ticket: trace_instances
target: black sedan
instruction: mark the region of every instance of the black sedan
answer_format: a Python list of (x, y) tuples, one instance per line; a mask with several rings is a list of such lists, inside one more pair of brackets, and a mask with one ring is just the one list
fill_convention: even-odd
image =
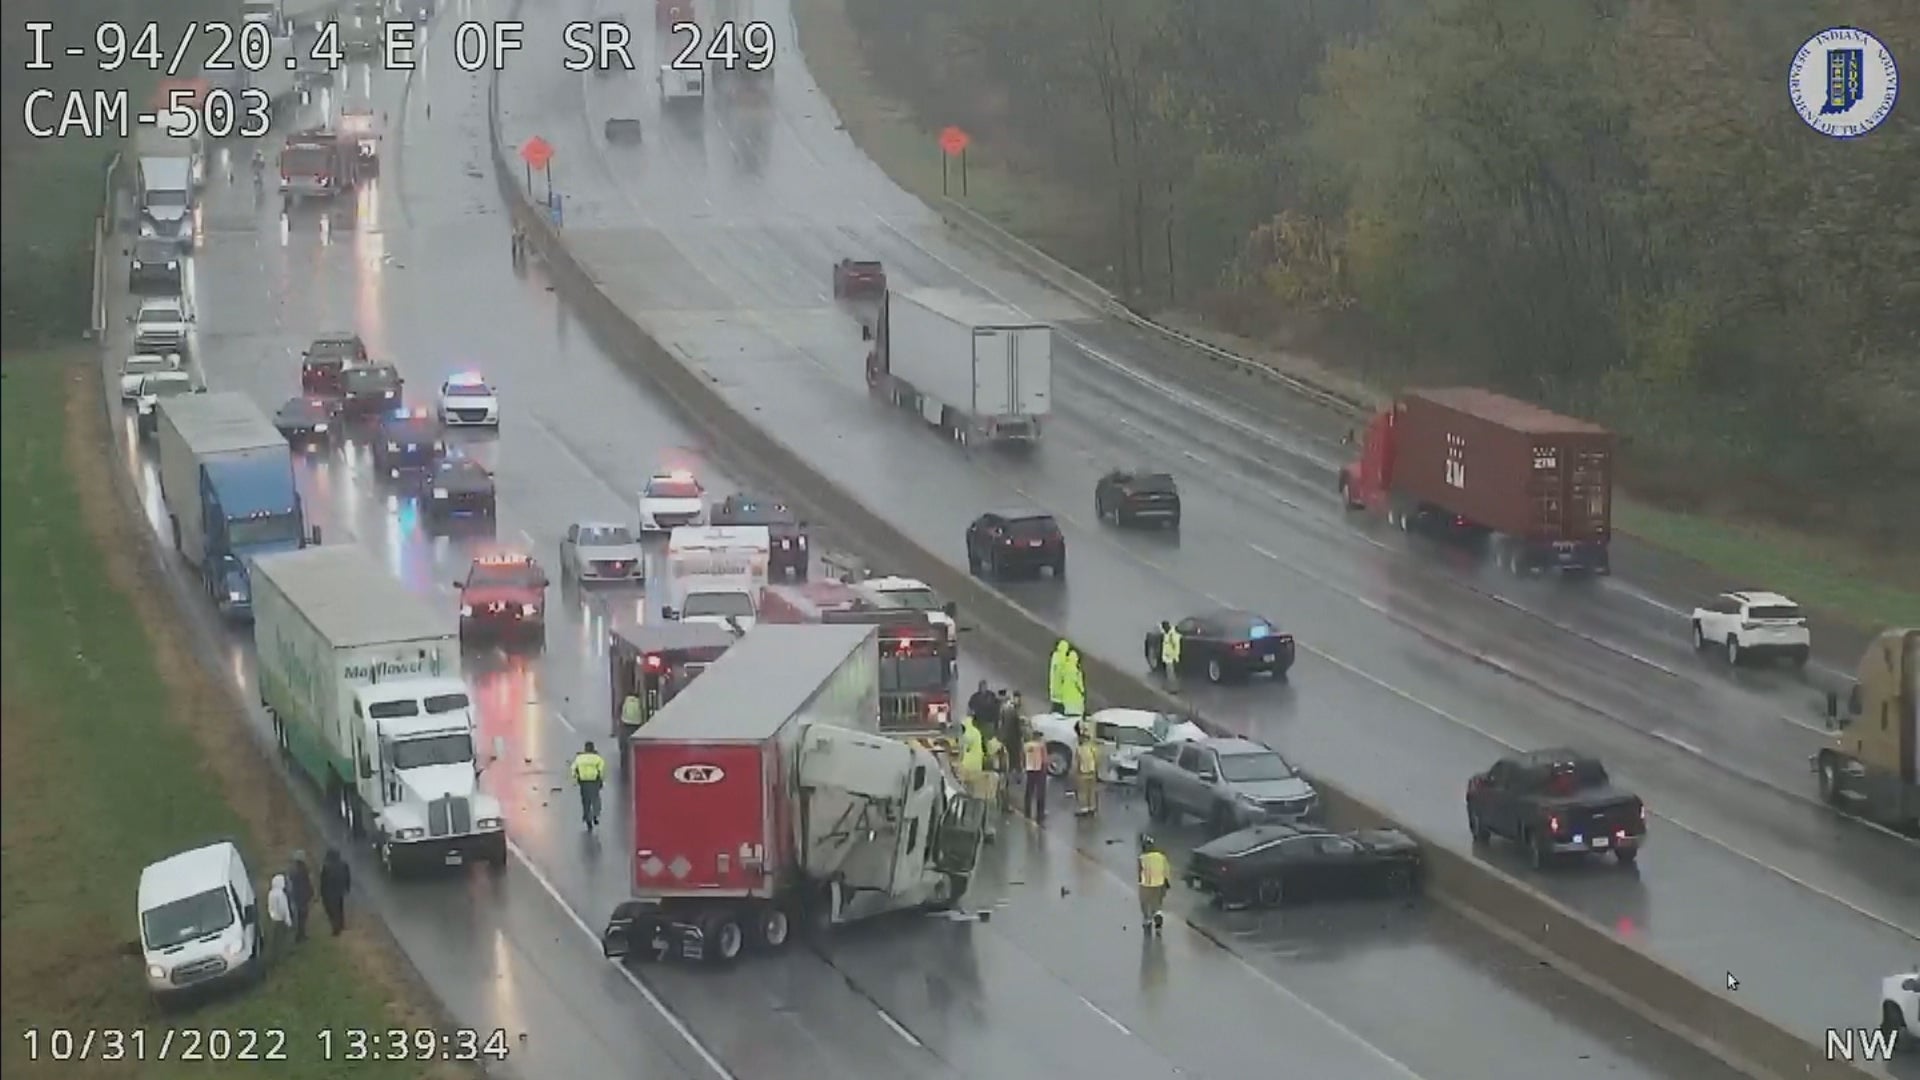
[(492, 527), (496, 514), (496, 490), (492, 474), (478, 462), (467, 458), (441, 460), (434, 469), (424, 502), (425, 517), (433, 528), (446, 530), (462, 524), (470, 524), (484, 529)]
[(370, 363), (346, 368), (341, 372), (340, 381), (346, 414), (350, 417), (364, 418), (377, 416), (400, 406), (403, 399), (404, 380), (395, 366), (389, 363)]
[(1178, 529), (1181, 521), (1182, 506), (1175, 479), (1166, 472), (1144, 469), (1114, 469), (1102, 476), (1096, 483), (1095, 499), (1097, 516), (1115, 526), (1144, 525)]
[(1420, 848), (1411, 837), (1395, 829), (1372, 829), (1341, 833), (1280, 824), (1257, 825), (1213, 839), (1193, 851), (1185, 877), (1189, 886), (1209, 894), (1216, 907), (1277, 906), (1293, 900), (1383, 893), (1394, 895), (1413, 893), (1419, 886), (1424, 872)]
[(342, 421), (340, 405), (337, 399), (308, 396), (296, 396), (285, 403), (275, 414), (274, 423), (278, 431), (296, 448), (323, 452), (331, 448), (338, 436)]
[[(1191, 616), (1173, 624), (1181, 643), (1179, 664), (1180, 674), (1203, 673), (1210, 682), (1219, 683), (1265, 673), (1285, 681), (1296, 657), (1294, 636), (1279, 631), (1265, 617), (1238, 609), (1222, 609)], [(1149, 670), (1162, 672), (1162, 631), (1157, 625), (1145, 634), (1144, 653)]]

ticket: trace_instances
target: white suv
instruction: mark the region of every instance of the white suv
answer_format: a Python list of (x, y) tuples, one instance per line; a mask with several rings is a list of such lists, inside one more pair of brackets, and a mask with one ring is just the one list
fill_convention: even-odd
[(1920, 1041), (1920, 970), (1900, 975), (1889, 976), (1883, 980), (1881, 1020), (1879, 1030), (1892, 1036), (1897, 1046), (1904, 1047), (1909, 1040)]
[(1712, 645), (1723, 646), (1729, 664), (1739, 665), (1749, 655), (1756, 657), (1787, 656), (1796, 667), (1805, 667), (1810, 655), (1810, 633), (1804, 613), (1788, 598), (1772, 592), (1738, 591), (1723, 594), (1711, 602), (1694, 610), (1691, 617), (1692, 638), (1696, 649), (1703, 650)]

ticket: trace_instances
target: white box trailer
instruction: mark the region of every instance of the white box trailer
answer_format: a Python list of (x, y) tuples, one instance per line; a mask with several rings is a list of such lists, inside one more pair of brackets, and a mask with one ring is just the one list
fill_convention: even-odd
[(1040, 438), (1043, 419), (1051, 410), (1052, 328), (1012, 308), (948, 289), (890, 289), (881, 307), (874, 346), (868, 360), (869, 385), (962, 443), (974, 441), (1032, 443)]
[(499, 802), (480, 788), (473, 705), (463, 680), (456, 616), (409, 592), (358, 545), (335, 545), (258, 558), (255, 570), (255, 641), (260, 692), (281, 747), (324, 792), (355, 836), (370, 836), (386, 865), (459, 864), (479, 857), (503, 866), (507, 850)]
[(766, 526), (684, 526), (673, 529), (668, 542), (664, 617), (672, 620), (717, 625), (740, 634), (755, 627), (761, 590), (768, 584), (771, 552), (770, 532)]

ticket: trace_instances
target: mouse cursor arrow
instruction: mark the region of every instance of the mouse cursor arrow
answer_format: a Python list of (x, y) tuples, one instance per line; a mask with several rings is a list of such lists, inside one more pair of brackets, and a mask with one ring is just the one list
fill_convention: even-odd
[(1740, 980), (1730, 972), (1725, 972), (1725, 981), (1726, 989), (1730, 992), (1734, 992), (1738, 991), (1740, 984)]

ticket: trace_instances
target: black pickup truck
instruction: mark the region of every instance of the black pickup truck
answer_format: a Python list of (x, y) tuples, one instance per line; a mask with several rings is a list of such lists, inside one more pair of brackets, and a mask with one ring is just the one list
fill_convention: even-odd
[(1636, 795), (1613, 786), (1603, 764), (1595, 758), (1567, 748), (1534, 751), (1501, 758), (1488, 770), (1472, 777), (1467, 786), (1466, 804), (1469, 827), (1475, 842), (1483, 845), (1497, 835), (1521, 845), (1536, 870), (1561, 855), (1612, 853), (1621, 864), (1633, 864), (1647, 835), (1646, 807)]

